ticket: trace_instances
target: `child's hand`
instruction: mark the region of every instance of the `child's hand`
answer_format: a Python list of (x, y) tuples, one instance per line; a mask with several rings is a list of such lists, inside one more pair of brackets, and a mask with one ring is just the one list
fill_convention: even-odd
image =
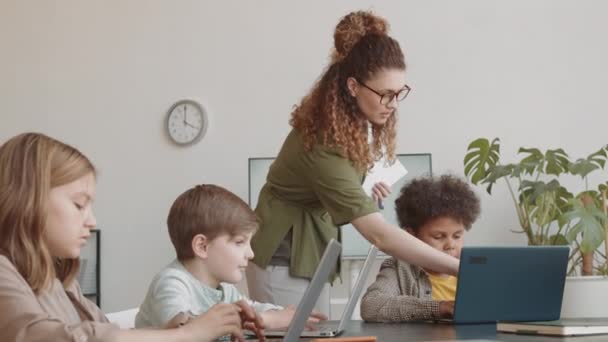
[(372, 190), (372, 199), (376, 202), (389, 196), (391, 192), (390, 187), (389, 185), (383, 182), (378, 182), (373, 185)]
[(262, 313), (261, 314), (262, 317), (267, 329), (280, 329), (288, 327), (289, 323), (290, 323), (294, 313), (293, 309), (286, 308), (282, 310), (269, 310)]
[[(287, 328), (291, 322), (295, 313), (295, 307), (292, 305), (288, 305), (285, 309), (281, 310), (270, 310), (263, 313), (262, 315), (269, 329), (280, 329)], [(328, 318), (326, 316), (320, 313), (313, 311), (309, 317), (306, 324), (306, 329), (314, 329), (314, 324), (322, 320), (326, 320)]]
[(264, 321), (261, 315), (256, 312), (245, 300), (241, 300), (234, 303), (236, 305), (240, 308), (240, 315), (242, 323), (242, 327), (249, 330), (253, 331), (257, 336), (259, 341), (265, 341), (265, 337), (263, 333), (264, 325)]
[(439, 304), (439, 308), (440, 314), (442, 318), (452, 318), (454, 314), (454, 301), (440, 301)]
[(315, 324), (319, 323), (321, 321), (326, 320), (329, 318), (327, 316), (319, 312), (313, 310), (310, 315), (306, 323), (306, 329), (311, 330), (315, 330)]
[(203, 314), (188, 321), (182, 328), (186, 336), (190, 337), (190, 341), (210, 341), (226, 335), (231, 335), (240, 341), (244, 341), (244, 337), (241, 328), (240, 309), (238, 305), (222, 303), (215, 305)]

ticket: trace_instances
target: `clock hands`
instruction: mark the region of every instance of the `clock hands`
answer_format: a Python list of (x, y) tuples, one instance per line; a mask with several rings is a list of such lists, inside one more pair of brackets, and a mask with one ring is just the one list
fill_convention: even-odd
[(198, 127), (193, 125), (188, 122), (187, 117), (187, 107), (188, 106), (184, 105), (184, 118), (183, 122), (185, 126), (189, 126), (197, 130), (200, 128)]
[(185, 125), (189, 126), (195, 129), (199, 129), (200, 128), (191, 124), (186, 121), (184, 121)]

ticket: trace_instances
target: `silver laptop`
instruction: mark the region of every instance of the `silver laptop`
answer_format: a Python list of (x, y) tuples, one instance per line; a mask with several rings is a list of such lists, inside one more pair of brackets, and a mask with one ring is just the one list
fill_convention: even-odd
[[(369, 273), (374, 260), (377, 254), (377, 248), (371, 247), (366, 260), (354, 287), (353, 292), (346, 306), (341, 319), (339, 322), (323, 322), (318, 325), (318, 329), (314, 330), (304, 330), (307, 321), (327, 279), (336, 262), (341, 250), (341, 244), (332, 239), (328, 245), (314, 275), (297, 308), (291, 323), (287, 330), (265, 330), (264, 335), (268, 337), (278, 337), (283, 336), (282, 341), (288, 342), (297, 341), (300, 336), (305, 337), (328, 337), (335, 336), (341, 333), (350, 319)], [(281, 341), (276, 339), (266, 340), (269, 341)]]
[(304, 330), (300, 336), (305, 337), (333, 337), (342, 333), (352, 316), (354, 310), (363, 290), (367, 279), (377, 255), (378, 249), (372, 245), (369, 249), (369, 251), (362, 268), (356, 281), (341, 317), (340, 321), (324, 321), (317, 324), (315, 330)]
[[(286, 331), (264, 330), (264, 335), (270, 337), (275, 336), (285, 336), (282, 340), (289, 342), (298, 340), (301, 333), (304, 329), (305, 325), (322, 290), (329, 277), (330, 273), (335, 267), (338, 259), (341, 253), (341, 244), (334, 239), (331, 239), (328, 244), (313, 276), (300, 302), (292, 319), (291, 323)], [(253, 332), (245, 331), (250, 338)], [(269, 339), (266, 341), (281, 341), (278, 339)]]

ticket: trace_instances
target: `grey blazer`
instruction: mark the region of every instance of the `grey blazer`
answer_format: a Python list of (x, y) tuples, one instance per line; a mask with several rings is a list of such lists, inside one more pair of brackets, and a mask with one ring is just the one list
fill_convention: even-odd
[(361, 301), (361, 316), (365, 321), (380, 322), (398, 322), (422, 320), (433, 320), (441, 318), (439, 310), (439, 302), (432, 299), (432, 287), (426, 272), (420, 267), (404, 263), (393, 258), (383, 261), (375, 282), (368, 288)]

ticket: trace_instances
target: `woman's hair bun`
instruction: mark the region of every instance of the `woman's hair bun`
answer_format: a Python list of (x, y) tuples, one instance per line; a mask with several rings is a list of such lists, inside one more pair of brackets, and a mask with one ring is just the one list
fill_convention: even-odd
[(355, 44), (364, 36), (368, 34), (386, 34), (389, 28), (389, 26), (386, 20), (373, 14), (368, 11), (356, 11), (348, 14), (342, 18), (335, 28), (334, 37), (334, 50), (332, 54), (332, 61), (336, 62), (341, 60), (347, 56)]

